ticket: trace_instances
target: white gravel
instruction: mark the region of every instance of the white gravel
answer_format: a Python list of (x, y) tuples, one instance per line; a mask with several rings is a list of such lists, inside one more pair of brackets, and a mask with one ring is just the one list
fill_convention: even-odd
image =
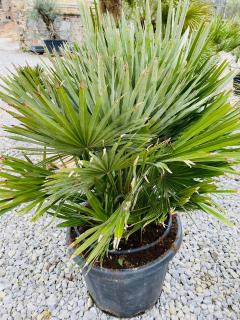
[[(28, 216), (20, 216), (15, 212), (11, 212), (0, 219), (0, 320), (28, 320), (32, 319), (43, 320), (51, 319), (56, 320), (66, 319), (71, 320), (108, 320), (116, 318), (104, 314), (96, 308), (89, 297), (79, 269), (69, 261), (65, 244), (65, 232), (51, 226), (45, 227), (50, 220), (45, 218), (37, 224), (30, 223)], [(220, 201), (226, 209), (230, 216), (236, 223), (236, 227), (232, 229), (224, 226), (214, 219), (199, 212), (194, 213), (191, 218), (183, 215), (182, 219), (184, 227), (184, 241), (180, 251), (171, 264), (166, 279), (162, 295), (155, 307), (141, 316), (133, 319), (150, 320), (178, 319), (191, 320), (231, 319), (236, 320), (240, 319), (240, 267), (239, 250), (240, 194), (221, 196)], [(9, 42), (0, 39), (0, 74), (6, 73), (5, 67), (13, 63), (24, 64), (26, 59), (30, 63), (35, 64), (40, 58), (27, 54), (19, 53), (16, 47)], [(13, 144), (10, 140), (1, 138), (0, 154), (15, 154), (12, 150)], [(240, 179), (236, 177), (222, 178), (219, 183), (240, 189)], [(0, 111), (0, 125), (12, 124), (12, 120), (5, 112)], [(7, 50), (4, 48), (7, 42)]]

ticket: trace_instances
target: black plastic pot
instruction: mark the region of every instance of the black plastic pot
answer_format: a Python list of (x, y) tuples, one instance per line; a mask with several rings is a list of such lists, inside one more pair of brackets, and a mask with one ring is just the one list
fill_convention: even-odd
[[(149, 264), (137, 268), (118, 270), (114, 270), (97, 267), (93, 267), (89, 270), (83, 270), (83, 272), (87, 286), (89, 292), (96, 304), (100, 309), (113, 315), (120, 317), (131, 317), (142, 313), (153, 306), (160, 296), (169, 263), (173, 258), (179, 249), (182, 242), (182, 227), (179, 217), (177, 218), (178, 229), (176, 238), (170, 250), (168, 250), (165, 254)], [(82, 265), (82, 257), (78, 257), (74, 259), (77, 264)], [(67, 240), (69, 244), (71, 236), (71, 230), (68, 229)]]
[(233, 79), (233, 82), (234, 94), (239, 95), (240, 95), (240, 88), (239, 90), (240, 86), (240, 74), (236, 75)]
[(65, 46), (63, 45), (67, 43), (67, 41), (66, 40), (62, 40), (51, 39), (47, 40), (44, 40), (45, 46), (46, 44), (47, 49), (50, 53), (54, 53), (55, 50), (58, 53), (60, 53), (62, 48)]
[(41, 55), (44, 54), (45, 51), (43, 46), (33, 45), (30, 50), (32, 53)]

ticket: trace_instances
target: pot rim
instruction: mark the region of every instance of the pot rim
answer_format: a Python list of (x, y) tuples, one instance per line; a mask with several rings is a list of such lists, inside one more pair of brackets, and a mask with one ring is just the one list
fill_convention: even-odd
[(110, 275), (108, 274), (120, 276), (124, 274), (125, 275), (130, 275), (134, 272), (135, 274), (140, 273), (145, 269), (147, 271), (154, 269), (160, 264), (165, 264), (171, 260), (175, 255), (179, 249), (182, 242), (182, 235), (183, 233), (181, 221), (179, 215), (176, 214), (177, 220), (178, 229), (177, 233), (176, 238), (170, 249), (167, 252), (160, 256), (156, 259), (142, 266), (133, 268), (121, 269), (113, 269), (101, 267), (87, 266), (83, 268), (82, 267), (83, 273), (87, 274), (89, 271), (92, 272), (97, 273), (100, 275), (108, 277)]
[(65, 39), (45, 39), (42, 41), (50, 41), (48, 42), (52, 41), (50, 42), (55, 41), (62, 41), (67, 42), (67, 40)]
[(110, 254), (119, 256), (124, 255), (128, 255), (136, 253), (145, 251), (156, 245), (157, 243), (166, 238), (170, 231), (172, 226), (172, 216), (171, 214), (167, 214), (168, 218), (166, 223), (167, 227), (164, 232), (159, 238), (152, 242), (146, 245), (139, 247), (131, 249), (123, 250), (110, 250), (108, 251)]
[[(109, 250), (108, 253), (109, 253), (116, 256), (129, 255), (145, 251), (151, 248), (161, 241), (165, 239), (168, 235), (171, 229), (172, 225), (172, 215), (168, 213), (167, 215), (167, 219), (166, 226), (167, 226), (164, 231), (163, 234), (154, 241), (150, 243), (140, 247), (130, 249), (122, 250)], [(80, 236), (80, 233), (76, 226), (74, 229), (77, 235)]]

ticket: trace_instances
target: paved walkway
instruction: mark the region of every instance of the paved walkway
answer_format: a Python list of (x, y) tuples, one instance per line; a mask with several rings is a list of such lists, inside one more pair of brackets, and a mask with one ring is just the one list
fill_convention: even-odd
[(27, 63), (31, 65), (35, 65), (35, 64), (39, 63), (40, 59), (39, 56), (28, 53), (24, 53), (19, 50), (19, 47), (17, 43), (12, 41), (12, 39), (8, 38), (0, 38), (0, 74), (2, 75), (6, 73), (8, 68), (10, 71), (13, 67), (13, 63), (15, 65), (24, 65)]

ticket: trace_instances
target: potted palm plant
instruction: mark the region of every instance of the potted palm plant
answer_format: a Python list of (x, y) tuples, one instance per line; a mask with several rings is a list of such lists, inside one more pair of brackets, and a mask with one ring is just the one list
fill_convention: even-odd
[[(81, 45), (72, 52), (66, 49), (63, 57), (56, 56), (51, 58), (51, 67), (28, 67), (17, 69), (15, 73), (4, 79), (0, 98), (11, 106), (7, 111), (19, 121), (17, 125), (5, 128), (12, 138), (30, 144), (22, 146), (25, 158), (3, 157), (1, 169), (0, 212), (2, 214), (20, 205), (20, 213), (32, 213), (32, 222), (51, 214), (59, 227), (67, 228), (67, 238), (73, 258), (82, 268), (90, 294), (101, 309), (121, 317), (129, 317), (140, 313), (153, 306), (159, 297), (169, 262), (179, 249), (182, 239), (180, 213), (199, 209), (229, 225), (233, 225), (211, 195), (230, 190), (220, 190), (216, 184), (216, 177), (235, 172), (234, 167), (240, 160), (239, 146), (240, 138), (239, 112), (228, 103), (229, 93), (224, 91), (225, 86), (234, 76), (226, 72), (227, 62), (219, 63), (216, 58), (206, 59), (206, 44), (210, 27), (205, 24), (189, 36), (189, 30), (183, 31), (188, 2), (183, 2), (169, 17), (166, 25), (162, 23), (160, 3), (154, 28), (149, 14), (142, 24), (141, 15), (137, 10), (137, 19), (129, 23), (124, 15), (117, 21), (109, 15), (101, 16), (97, 25), (88, 7), (82, 6), (82, 16), (86, 35)], [(149, 12), (148, 1), (145, 12)]]
[(49, 34), (50, 38), (50, 39), (43, 40), (49, 52), (51, 53), (55, 50), (60, 53), (61, 46), (62, 48), (65, 42), (66, 44), (66, 40), (59, 39), (59, 36), (55, 26), (55, 21), (58, 15), (57, 7), (56, 6), (56, 2), (52, 0), (34, 0), (34, 1), (31, 7), (31, 11), (29, 13), (30, 18), (34, 20), (38, 20), (41, 19), (44, 23)]

